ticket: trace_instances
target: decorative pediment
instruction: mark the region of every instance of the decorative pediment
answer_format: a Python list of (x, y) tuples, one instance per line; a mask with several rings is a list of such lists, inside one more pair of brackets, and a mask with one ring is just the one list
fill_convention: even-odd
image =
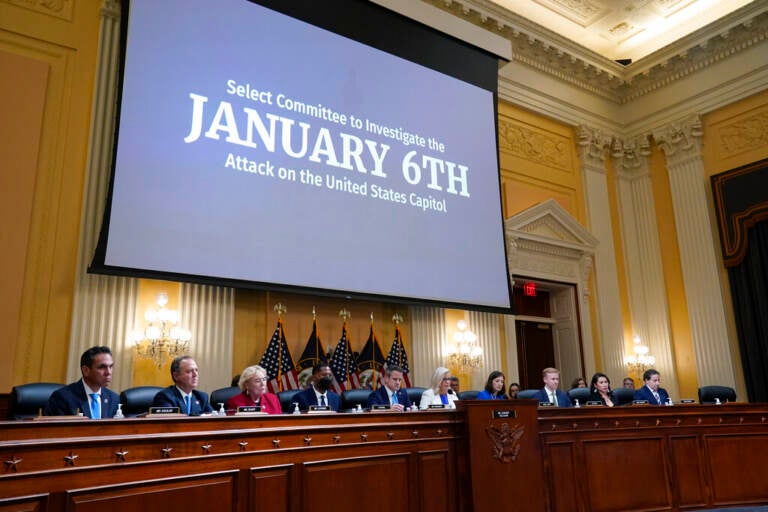
[(554, 200), (549, 199), (517, 214), (505, 221), (505, 230), (508, 237), (521, 238), (544, 241), (549, 239), (551, 244), (556, 245), (582, 249), (591, 252), (598, 243), (597, 239), (590, 233), (572, 216)]
[(549, 199), (513, 216), (505, 221), (505, 232), (508, 245), (507, 255), (510, 276), (518, 275), (566, 282), (577, 283), (584, 294), (588, 293), (588, 279), (593, 266), (593, 256), (599, 241), (554, 200)]

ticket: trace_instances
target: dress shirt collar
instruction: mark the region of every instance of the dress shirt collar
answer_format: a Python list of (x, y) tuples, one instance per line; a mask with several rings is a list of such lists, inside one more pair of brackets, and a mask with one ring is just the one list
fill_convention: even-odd
[(90, 396), (94, 393), (98, 394), (100, 400), (101, 396), (101, 388), (93, 389), (90, 388), (83, 379), (81, 379), (85, 392), (86, 396), (90, 398)]

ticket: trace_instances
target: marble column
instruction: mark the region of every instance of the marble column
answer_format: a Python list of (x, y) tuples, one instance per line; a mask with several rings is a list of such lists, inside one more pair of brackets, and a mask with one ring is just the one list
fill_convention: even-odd
[(599, 130), (582, 125), (577, 128), (578, 144), (577, 150), (581, 161), (586, 205), (590, 232), (600, 241), (595, 250), (595, 281), (597, 309), (597, 321), (599, 328), (600, 350), (602, 361), (602, 368), (585, 368), (586, 374), (599, 369), (617, 379), (625, 373), (623, 359), (625, 342), (618, 279), (618, 272), (615, 259), (615, 249), (606, 170), (606, 149), (610, 142), (610, 137)]
[(735, 370), (726, 318), (726, 308), (719, 277), (720, 263), (714, 231), (714, 223), (709, 205), (709, 187), (702, 156), (702, 126), (698, 116), (692, 116), (678, 122), (672, 123), (654, 132), (654, 137), (665, 154), (670, 183), (686, 299), (699, 386), (714, 384), (736, 387)]
[(679, 387), (676, 375), (671, 343), (669, 314), (654, 197), (649, 164), (650, 147), (646, 136), (624, 141), (616, 140), (613, 145), (612, 156), (616, 170), (624, 260), (626, 269), (633, 334), (640, 337), (643, 344), (649, 347), (651, 355), (655, 357), (655, 367), (664, 377), (664, 386), (674, 399), (679, 397)]

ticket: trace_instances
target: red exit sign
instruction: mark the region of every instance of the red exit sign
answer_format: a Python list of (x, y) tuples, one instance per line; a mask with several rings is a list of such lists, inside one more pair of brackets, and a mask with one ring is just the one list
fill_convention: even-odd
[(536, 295), (536, 284), (532, 282), (528, 282), (523, 285), (524, 291), (524, 295), (526, 296), (535, 297)]

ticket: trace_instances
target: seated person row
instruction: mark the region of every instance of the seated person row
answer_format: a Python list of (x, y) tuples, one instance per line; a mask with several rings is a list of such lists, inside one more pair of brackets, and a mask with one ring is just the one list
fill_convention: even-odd
[(42, 414), (53, 416), (71, 416), (81, 414), (91, 419), (112, 418), (118, 410), (119, 396), (106, 387), (111, 383), (114, 364), (111, 351), (107, 346), (96, 346), (88, 349), (81, 355), (80, 366), (82, 378), (75, 382), (61, 388), (52, 393)]
[(367, 404), (367, 408), (370, 409), (377, 405), (389, 405), (392, 411), (403, 412), (408, 410), (412, 404), (405, 390), (401, 388), (404, 373), (401, 367), (394, 365), (388, 365), (384, 371), (384, 386), (380, 386), (376, 391), (371, 392), (368, 398)]
[(237, 412), (238, 407), (246, 407), (259, 406), (261, 411), (268, 414), (281, 414), (282, 412), (280, 403), (277, 395), (266, 391), (267, 373), (265, 369), (258, 365), (253, 365), (244, 369), (240, 375), (237, 384), (242, 392), (229, 398), (225, 404), (225, 410)]
[(341, 397), (330, 389), (333, 382), (333, 374), (328, 364), (323, 362), (319, 362), (314, 365), (312, 371), (311, 383), (305, 390), (301, 391), (295, 395), (294, 399), (298, 404), (299, 410), (304, 411), (309, 410), (311, 406), (329, 406), (330, 410), (338, 412), (341, 407)]
[(476, 398), (479, 400), (499, 400), (501, 399), (506, 400), (508, 397), (505, 392), (505, 375), (500, 371), (492, 371), (489, 375), (487, 381), (483, 390), (479, 392)]
[(455, 402), (458, 398), (451, 388), (451, 378), (450, 369), (443, 367), (438, 367), (433, 374), (431, 379), (430, 388), (426, 389), (422, 394), (419, 406), (420, 409), (427, 409), (432, 405), (442, 405), (447, 408), (455, 409)]

